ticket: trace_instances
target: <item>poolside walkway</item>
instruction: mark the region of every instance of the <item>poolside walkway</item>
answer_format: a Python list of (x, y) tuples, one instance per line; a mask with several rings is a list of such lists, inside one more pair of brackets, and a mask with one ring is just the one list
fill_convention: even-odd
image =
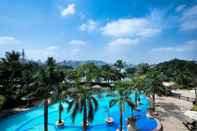
[(31, 108), (18, 108), (20, 107), (11, 109), (2, 110), (0, 113), (0, 119), (6, 117), (20, 112), (24, 112), (29, 110)]
[(195, 91), (193, 90), (186, 90), (182, 89), (178, 89), (176, 90), (172, 90), (172, 92), (180, 94), (182, 96), (186, 97), (195, 98)]
[(183, 114), (186, 110), (190, 110), (192, 108), (192, 104), (193, 103), (182, 100), (171, 97), (157, 97), (156, 100), (157, 105), (158, 105), (156, 110), (158, 111), (161, 116), (161, 121), (163, 125), (164, 131), (188, 131), (188, 129), (181, 123), (186, 120), (188, 121), (191, 121), (191, 119), (187, 117)]

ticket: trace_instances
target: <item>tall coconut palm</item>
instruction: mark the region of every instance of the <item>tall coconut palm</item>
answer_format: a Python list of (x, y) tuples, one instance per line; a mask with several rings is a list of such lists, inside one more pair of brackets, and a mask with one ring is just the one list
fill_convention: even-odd
[(37, 91), (36, 89), (36, 94), (42, 98), (39, 98), (44, 100), (44, 131), (48, 131), (48, 105), (49, 89), (49, 85), (47, 84), (48, 78), (47, 80), (46, 72), (44, 70), (43, 68), (36, 77), (37, 77), (35, 86), (37, 84), (39, 88), (38, 89)]
[(143, 89), (144, 87), (144, 76), (137, 76), (132, 79), (130, 88), (132, 88), (132, 89), (135, 93), (135, 103), (137, 106), (137, 101), (139, 97), (139, 95)]
[(124, 69), (125, 65), (126, 65), (124, 61), (120, 59), (118, 60), (114, 63), (114, 65), (120, 72), (122, 69)]
[[(54, 98), (59, 102), (59, 113), (58, 120), (57, 124), (61, 124), (60, 125), (64, 124), (63, 120), (62, 119), (62, 114), (63, 108), (62, 101), (66, 96), (67, 98), (68, 93), (66, 88), (66, 84), (64, 80), (62, 82), (61, 81), (57, 87), (56, 95), (58, 95)], [(60, 72), (60, 79), (63, 79), (64, 77), (64, 76), (63, 72)]]
[(152, 102), (153, 106), (152, 104), (153, 108), (152, 106), (153, 111), (155, 111), (155, 98), (156, 94), (160, 95), (165, 94), (166, 89), (165, 88), (162, 84), (163, 79), (162, 78), (160, 75), (160, 73), (154, 70), (155, 71), (150, 71), (145, 78), (144, 85), (145, 83), (144, 90), (145, 94), (151, 96), (152, 96)]
[(117, 72), (115, 72), (116, 74), (119, 79), (117, 80), (120, 80), (124, 78), (125, 76), (124, 69), (126, 65), (126, 63), (122, 60), (121, 59), (117, 60), (114, 64), (114, 66), (117, 70)]
[(104, 80), (108, 83), (110, 83), (110, 81), (113, 81), (117, 79), (117, 74), (116, 76), (115, 69), (114, 71), (110, 65), (103, 65), (101, 68), (101, 75)]
[(37, 95), (42, 99), (44, 100), (44, 130), (47, 131), (48, 131), (48, 101), (49, 99), (47, 98), (53, 97), (51, 96), (55, 94), (53, 94), (57, 87), (59, 82), (63, 80), (59, 77), (59, 74), (56, 67), (55, 60), (51, 57), (50, 56), (47, 60), (46, 64), (46, 68), (41, 69), (41, 70), (37, 76), (37, 82), (39, 87), (37, 91)]
[(135, 108), (135, 105), (131, 100), (129, 96), (130, 93), (127, 90), (128, 83), (121, 81), (117, 81), (115, 85), (117, 90), (117, 96), (110, 101), (109, 106), (111, 107), (115, 105), (115, 104), (119, 104), (120, 118), (120, 124), (119, 131), (122, 131), (123, 129), (122, 124), (123, 126), (123, 113), (125, 106), (126, 103), (130, 106), (132, 110)]
[(72, 100), (68, 102), (69, 106), (68, 107), (68, 112), (71, 112), (72, 121), (75, 122), (76, 115), (79, 113), (82, 113), (83, 115), (83, 131), (87, 131), (88, 121), (90, 122), (93, 121), (94, 117), (94, 113), (97, 111), (98, 107), (98, 103), (96, 99), (93, 95), (91, 91), (85, 86), (77, 86), (77, 88), (75, 92), (71, 95), (71, 98)]

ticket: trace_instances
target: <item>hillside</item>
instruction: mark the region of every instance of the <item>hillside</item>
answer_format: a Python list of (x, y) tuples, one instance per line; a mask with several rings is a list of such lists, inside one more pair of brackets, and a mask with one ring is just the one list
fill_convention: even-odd
[(101, 66), (107, 64), (106, 62), (97, 60), (93, 60), (81, 61), (67, 60), (65, 60), (63, 61), (58, 63), (58, 65), (63, 66), (65, 65), (68, 66), (75, 68), (76, 68), (82, 64), (86, 64), (93, 63), (98, 66)]
[(197, 63), (194, 61), (189, 61), (177, 59), (174, 59), (172, 60), (158, 64), (155, 67), (155, 69), (159, 71), (164, 73), (167, 77), (169, 80), (177, 82), (178, 84), (182, 86), (182, 88), (188, 88), (193, 85), (196, 81), (197, 77)]

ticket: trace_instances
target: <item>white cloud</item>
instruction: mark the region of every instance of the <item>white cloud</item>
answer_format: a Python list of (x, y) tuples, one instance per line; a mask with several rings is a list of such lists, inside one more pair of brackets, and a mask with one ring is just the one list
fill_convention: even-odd
[(109, 22), (107, 24), (100, 28), (102, 34), (108, 36), (112, 37), (112, 41), (106, 44), (106, 45), (103, 50), (103, 58), (111, 60), (115, 60), (119, 58), (125, 59), (129, 60), (131, 56), (131, 52), (134, 51), (135, 53), (135, 48), (138, 48), (134, 45), (140, 44), (138, 43), (143, 42), (144, 38), (151, 37), (156, 35), (160, 33), (164, 27), (163, 28), (164, 21), (163, 23), (163, 18), (164, 12), (163, 12), (156, 10), (152, 10), (148, 16), (137, 18), (120, 19)]
[(183, 11), (186, 6), (187, 5), (182, 4), (184, 5), (180, 5), (176, 7), (176, 12), (180, 12)]
[(27, 55), (30, 59), (41, 60), (45, 60), (49, 57), (54, 57), (56, 60), (58, 56), (58, 51), (56, 49), (58, 48), (55, 46), (49, 46), (49, 47), (41, 49), (40, 48), (38, 49), (34, 48), (36, 49), (27, 49), (24, 51), (28, 54)]
[(69, 43), (69, 45), (76, 46), (85, 46), (86, 44), (86, 42), (81, 40), (71, 40)]
[(18, 41), (15, 37), (9, 36), (0, 36), (0, 45), (7, 45), (14, 44), (18, 43)]
[(173, 51), (175, 49), (171, 47), (162, 47), (160, 48), (155, 48), (150, 51), (153, 52), (164, 52)]
[(45, 49), (49, 50), (56, 50), (58, 48), (55, 46), (49, 46), (49, 47)]
[(82, 24), (82, 26), (81, 24), (79, 28), (81, 31), (85, 31), (89, 32), (95, 30), (97, 27), (97, 25), (96, 21), (92, 20), (88, 20), (87, 22)]
[(74, 15), (76, 10), (75, 8), (75, 4), (69, 4), (66, 8), (61, 11), (61, 15), (64, 16)]
[(107, 44), (110, 46), (129, 46), (138, 44), (139, 40), (137, 39), (131, 40), (133, 39), (125, 38), (119, 38), (114, 40), (111, 42)]
[(151, 17), (146, 17), (148, 18), (135, 18), (125, 19), (121, 19), (107, 23), (104, 27), (101, 28), (103, 34), (108, 36), (119, 37), (130, 37), (128, 36), (135, 37), (150, 37), (157, 34), (161, 32), (161, 29), (155, 26), (155, 24), (150, 20), (148, 19)]
[(197, 29), (197, 5), (194, 6), (184, 11), (181, 18), (181, 23), (180, 28), (182, 31), (186, 31), (193, 30)]
[(188, 41), (178, 46), (174, 47), (167, 47), (155, 48), (150, 51), (153, 52), (179, 52), (192, 51), (197, 50), (197, 40), (190, 40), (192, 41)]

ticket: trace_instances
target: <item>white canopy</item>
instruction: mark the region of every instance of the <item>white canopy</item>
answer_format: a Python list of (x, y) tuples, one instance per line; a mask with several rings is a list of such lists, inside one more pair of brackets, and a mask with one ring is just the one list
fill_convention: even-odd
[(175, 83), (173, 82), (167, 82), (163, 81), (162, 84), (163, 86), (168, 87), (175, 85)]
[(185, 112), (184, 115), (190, 117), (192, 119), (197, 121), (197, 112), (195, 111), (191, 111), (189, 110)]
[(94, 89), (99, 89), (103, 88), (99, 85), (95, 85), (91, 87)]

